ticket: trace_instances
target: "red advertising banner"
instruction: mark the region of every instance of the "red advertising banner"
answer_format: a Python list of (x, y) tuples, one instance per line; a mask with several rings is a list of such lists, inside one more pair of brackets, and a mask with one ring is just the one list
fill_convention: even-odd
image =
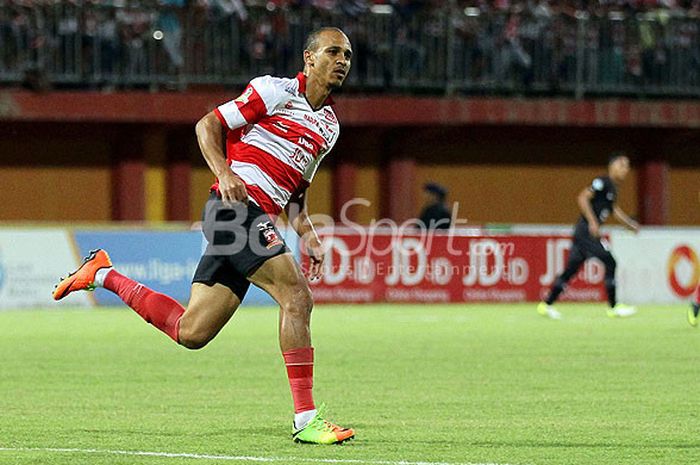
[[(316, 302), (508, 302), (539, 301), (547, 293), (555, 278), (565, 268), (571, 237), (561, 235), (484, 235), (474, 236), (439, 234), (362, 234), (358, 231), (331, 234), (321, 231), (320, 235), (327, 247), (324, 277), (311, 285)], [(562, 300), (579, 301), (605, 301), (603, 264), (596, 260), (588, 260), (562, 296)]]

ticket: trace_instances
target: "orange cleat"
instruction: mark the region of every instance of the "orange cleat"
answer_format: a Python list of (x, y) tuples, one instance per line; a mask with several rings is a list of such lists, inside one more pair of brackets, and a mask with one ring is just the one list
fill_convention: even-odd
[(58, 301), (74, 291), (83, 290), (91, 291), (95, 289), (94, 283), (96, 272), (100, 269), (111, 267), (112, 264), (107, 252), (101, 249), (91, 250), (79, 268), (60, 281), (55, 287), (53, 294), (53, 298)]

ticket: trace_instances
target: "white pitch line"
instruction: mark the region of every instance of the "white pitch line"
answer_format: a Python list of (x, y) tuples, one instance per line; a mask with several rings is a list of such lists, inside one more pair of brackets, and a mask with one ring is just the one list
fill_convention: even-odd
[(323, 459), (288, 457), (271, 457), (237, 456), (203, 454), (158, 452), (152, 451), (136, 451), (66, 448), (12, 448), (0, 447), (0, 451), (17, 452), (42, 452), (88, 454), (99, 454), (133, 456), (143, 456), (215, 460), (249, 462), (295, 462), (341, 464), (395, 465), (510, 465), (508, 464), (486, 463), (477, 463), (469, 462), (465, 463), (447, 462), (402, 461), (347, 459)]

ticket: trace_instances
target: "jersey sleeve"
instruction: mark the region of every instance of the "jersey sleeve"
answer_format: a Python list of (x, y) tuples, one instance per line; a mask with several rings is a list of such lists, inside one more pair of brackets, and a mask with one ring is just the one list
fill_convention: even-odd
[(262, 76), (252, 80), (240, 96), (235, 99), (221, 105), (214, 110), (215, 113), (223, 125), (229, 129), (232, 130), (242, 127), (248, 124), (254, 124), (273, 112), (279, 103), (280, 97), (278, 87), (271, 76)]

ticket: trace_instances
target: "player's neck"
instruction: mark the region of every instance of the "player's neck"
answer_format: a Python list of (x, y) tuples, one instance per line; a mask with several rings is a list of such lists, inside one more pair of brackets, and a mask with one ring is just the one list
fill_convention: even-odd
[(320, 81), (312, 76), (307, 76), (306, 89), (306, 99), (315, 111), (321, 108), (331, 92), (327, 85), (322, 84)]

